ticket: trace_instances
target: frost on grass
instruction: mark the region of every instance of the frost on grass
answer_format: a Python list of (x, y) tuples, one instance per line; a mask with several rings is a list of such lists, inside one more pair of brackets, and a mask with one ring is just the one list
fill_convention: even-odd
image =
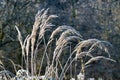
[[(109, 42), (101, 40), (95, 39), (90, 39), (84, 40), (79, 32), (73, 28), (74, 27), (64, 25), (58, 27), (54, 30), (53, 31), (49, 37), (49, 39), (47, 43), (45, 39), (46, 32), (52, 29), (52, 26), (56, 26), (49, 22), (49, 20), (58, 16), (54, 15), (49, 15), (48, 12), (49, 9), (43, 9), (39, 11), (38, 12), (35, 17), (35, 22), (34, 22), (31, 34), (28, 34), (24, 40), (18, 27), (16, 25), (15, 27), (18, 33), (18, 39), (20, 43), (22, 51), (21, 53), (22, 55), (22, 63), (25, 63), (25, 68), (17, 71), (16, 74), (15, 78), (22, 78), (34, 80), (35, 78), (36, 80), (43, 79), (48, 79), (63, 80), (68, 75), (65, 73), (69, 72), (72, 74), (70, 75), (69, 73), (69, 79), (72, 78), (70, 79), (78, 78), (78, 80), (85, 77), (85, 73), (86, 74), (84, 70), (85, 69), (91, 65), (93, 65), (91, 63), (95, 61), (96, 62), (98, 63), (100, 60), (101, 62), (110, 61), (116, 63), (114, 62), (116, 61), (111, 58), (111, 52), (110, 54), (109, 48), (112, 48), (112, 46)], [(39, 52), (39, 46), (42, 46), (40, 45), (44, 46), (45, 49), (44, 49), (43, 53), (39, 53), (43, 55), (42, 58), (41, 62), (39, 62), (39, 67), (37, 63), (38, 63), (37, 60), (39, 57), (37, 56)], [(51, 54), (48, 53), (49, 49), (48, 51), (50, 45), (55, 45), (55, 47)], [(80, 68), (79, 71), (76, 71), (76, 66), (73, 65), (75, 62), (75, 64), (79, 64)], [(43, 76), (40, 76), (44, 73), (41, 74), (42, 68), (44, 65), (45, 72)], [(77, 63), (76, 63), (80, 58), (81, 62)], [(43, 64), (47, 62), (47, 66)], [(67, 57), (63, 56), (67, 54), (68, 55)], [(45, 44), (41, 44), (42, 41)], [(51, 63), (50, 60), (50, 59), (52, 59)], [(75, 46), (71, 45), (74, 44)], [(51, 42), (55, 41), (54, 42), (54, 43)], [(66, 52), (66, 53), (64, 52), (65, 50)], [(52, 55), (52, 56), (49, 55), (53, 54)]]

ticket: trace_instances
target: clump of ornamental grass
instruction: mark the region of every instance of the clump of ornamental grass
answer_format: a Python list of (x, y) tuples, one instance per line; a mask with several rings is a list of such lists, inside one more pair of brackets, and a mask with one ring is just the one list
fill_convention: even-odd
[[(107, 60), (108, 60), (108, 59), (113, 62), (115, 62), (115, 60), (111, 59), (111, 57), (108, 46), (112, 48), (111, 49), (113, 48), (111, 44), (109, 42), (96, 39), (89, 39), (87, 40), (83, 40), (78, 43), (74, 49), (72, 53), (68, 59), (68, 60), (65, 65), (62, 71), (62, 73), (60, 77), (60, 79), (63, 79), (64, 74), (66, 73), (70, 66), (74, 61), (77, 61), (77, 59), (80, 59), (81, 63), (80, 61), (81, 66), (81, 70), (80, 73), (85, 74), (84, 71), (85, 73), (84, 69), (86, 65), (87, 64), (92, 61), (95, 60), (97, 61), (99, 57), (99, 59), (105, 58), (103, 59)], [(75, 56), (71, 62), (69, 64), (70, 58), (74, 53), (75, 55)], [(89, 57), (90, 59), (87, 60), (87, 62), (85, 57)], [(106, 56), (105, 56), (101, 53), (104, 53), (108, 55)], [(77, 75), (76, 76), (77, 78)]]
[[(31, 76), (35, 76), (37, 72), (36, 69), (36, 61), (38, 48), (42, 40), (44, 40), (44, 44), (46, 48), (45, 37), (44, 39), (45, 32), (49, 30), (51, 27), (52, 26), (53, 26), (49, 21), (50, 19), (58, 17), (55, 15), (48, 15), (47, 12), (48, 14), (48, 9), (44, 10), (46, 9), (43, 9), (39, 11), (38, 12), (35, 17), (35, 20), (31, 34), (28, 35), (25, 39), (24, 41), (20, 31), (16, 25), (15, 27), (18, 33), (18, 39), (20, 43), (22, 49), (22, 53), (23, 59), (22, 59), (23, 61), (21, 62), (25, 61), (26, 66), (26, 70), (29, 71), (29, 66), (31, 66), (30, 73), (31, 71)], [(29, 59), (31, 63), (29, 65), (29, 61), (28, 61)], [(27, 76), (29, 76), (28, 74), (27, 72)], [(29, 57), (30, 56), (32, 57)]]
[[(104, 58), (104, 59), (108, 59), (114, 61), (111, 57), (108, 47), (109, 45), (112, 49), (112, 45), (109, 42), (96, 39), (92, 39), (84, 40), (78, 31), (73, 28), (74, 27), (64, 25), (62, 26), (57, 27), (51, 34), (47, 43), (46, 44), (45, 37), (44, 38), (46, 31), (50, 30), (52, 27), (50, 26), (54, 26), (49, 21), (50, 19), (58, 17), (55, 15), (48, 15), (48, 9), (43, 9), (39, 11), (38, 12), (35, 17), (35, 20), (31, 34), (29, 34), (23, 41), (23, 38), (20, 31), (17, 26), (15, 26), (18, 33), (18, 39), (20, 43), (22, 51), (22, 63), (24, 60), (25, 64), (26, 68), (25, 68), (27, 80), (29, 78), (33, 80), (35, 78), (38, 80), (44, 78), (43, 80), (46, 79), (51, 79), (62, 80), (65, 78), (66, 74), (73, 62), (77, 62), (78, 59), (81, 59), (81, 62), (78, 64), (81, 64), (81, 69), (80, 74), (84, 75), (85, 73), (84, 69), (87, 64), (91, 62), (90, 61), (96, 60)], [(45, 68), (46, 68), (46, 70), (44, 76), (41, 76), (41, 69), (43, 65), (46, 61), (49, 61), (50, 56), (48, 56), (47, 50), (48, 50), (50, 44), (54, 44), (55, 46), (55, 48), (52, 54), (52, 59), (51, 63), (48, 63)], [(45, 48), (44, 50), (42, 59), (40, 63), (39, 69), (39, 73), (37, 75), (37, 58), (39, 46), (42, 45), (41, 43), (43, 40)], [(61, 60), (60, 62), (60, 58), (65, 58), (62, 56), (65, 50), (69, 49), (68, 48), (70, 49), (69, 54), (69, 56), (66, 61), (63, 65)], [(78, 75), (75, 68), (75, 77), (77, 80), (77, 74), (79, 78), (79, 73)], [(89, 56), (89, 60), (86, 61), (84, 58)], [(71, 44), (75, 44), (73, 43), (76, 42), (76, 46), (72, 47)], [(103, 51), (107, 56), (102, 55)], [(55, 44), (51, 42), (55, 40)], [(98, 57), (102, 56), (103, 57), (101, 58)], [(30, 63), (29, 65), (29, 61), (30, 59)], [(79, 63), (74, 63), (77, 64)], [(30, 74), (28, 73), (31, 72)], [(30, 69), (29, 67), (30, 65)], [(76, 56), (73, 56), (74, 55)], [(76, 66), (75, 67), (76, 69)], [(30, 70), (32, 71), (29, 71)], [(72, 76), (71, 77), (72, 79)]]
[[(53, 32), (50, 37), (51, 40), (53, 40), (55, 35), (57, 35), (60, 31), (61, 33), (57, 41), (56, 42), (55, 46), (56, 44), (56, 46), (53, 53), (53, 57), (51, 67), (54, 67), (54, 64), (56, 64), (54, 69), (56, 69), (52, 71), (56, 72), (57, 71), (58, 65), (59, 64), (62, 70), (63, 68), (61, 67), (63, 67), (60, 62), (59, 59), (60, 56), (64, 50), (64, 48), (65, 50), (67, 46), (68, 47), (71, 42), (72, 44), (72, 41), (74, 41), (78, 42), (82, 40), (82, 38), (80, 37), (82, 37), (79, 33), (78, 31), (77, 31), (73, 28), (69, 26), (61, 26), (59, 27), (53, 31)], [(48, 71), (50, 71), (49, 69)], [(58, 76), (57, 74), (56, 76)]]

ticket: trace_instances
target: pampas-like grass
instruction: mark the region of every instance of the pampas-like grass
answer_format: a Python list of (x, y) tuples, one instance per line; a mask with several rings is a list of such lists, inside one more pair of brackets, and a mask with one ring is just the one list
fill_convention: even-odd
[(74, 51), (76, 51), (78, 53), (82, 52), (82, 48), (88, 46), (92, 45), (93, 44), (98, 41), (100, 40), (94, 39), (87, 39), (89, 40), (84, 40), (78, 43)]
[[(20, 43), (22, 50), (22, 55), (24, 59), (21, 59), (25, 61), (25, 64), (27, 72), (27, 77), (29, 77), (33, 80), (33, 77), (37, 75), (37, 70), (36, 72), (37, 63), (36, 65), (37, 60), (38, 48), (41, 43), (42, 39), (43, 40), (45, 48), (41, 62), (40, 66), (39, 71), (38, 77), (40, 77), (41, 69), (43, 65), (42, 65), (44, 62), (45, 56), (47, 57), (46, 61), (48, 61), (46, 68), (46, 73), (45, 71), (44, 79), (49, 79), (49, 78), (53, 79), (54, 78), (59, 80), (63, 80), (64, 76), (65, 76), (67, 71), (73, 62), (78, 60), (76, 59), (80, 58), (81, 59), (81, 63), (79, 64), (82, 64), (82, 69), (80, 70), (84, 69), (83, 67), (87, 65), (89, 63), (94, 60), (103, 59), (108, 59), (112, 61), (114, 61), (115, 60), (111, 59), (110, 53), (108, 47), (108, 46), (112, 47), (112, 46), (109, 42), (96, 39), (90, 39), (86, 40), (82, 39), (82, 37), (79, 32), (72, 27), (70, 26), (65, 26), (67, 25), (60, 26), (53, 31), (47, 43), (46, 44), (44, 36), (46, 32), (47, 31), (51, 29), (51, 26), (55, 26), (53, 24), (49, 22), (50, 19), (58, 17), (55, 15), (49, 15), (47, 14), (49, 9), (43, 9), (39, 11), (38, 12), (35, 17), (35, 20), (31, 34), (26, 37), (24, 41), (21, 34), (21, 33), (17, 26), (15, 26), (16, 29), (18, 33), (18, 39)], [(60, 57), (62, 53), (67, 47), (71, 47), (71, 45), (69, 44), (74, 44), (75, 41), (77, 45), (74, 47), (71, 48), (74, 48), (70, 51), (69, 56), (67, 59), (66, 64), (62, 65), (60, 61)], [(52, 61), (53, 62), (49, 63), (49, 57), (47, 51), (50, 44), (53, 40), (57, 40), (55, 42), (55, 48), (52, 54)], [(108, 58), (102, 56), (102, 57), (99, 56), (97, 57), (92, 54), (96, 48), (96, 47), (100, 50), (102, 50), (108, 54)], [(85, 63), (82, 59), (84, 56), (89, 56), (91, 59), (86, 62)], [(28, 73), (29, 71), (29, 66), (30, 66), (31, 70), (31, 77)], [(61, 72), (58, 72), (58, 68), (61, 68)], [(39, 80), (39, 78), (35, 78), (38, 80)], [(29, 60), (30, 60), (30, 64), (29, 65)], [(57, 36), (58, 35), (60, 36)], [(76, 56), (73, 56), (74, 55)], [(23, 64), (23, 61), (22, 62)]]
[(108, 46), (112, 48), (113, 48), (112, 44), (108, 43), (110, 42), (105, 41), (101, 41), (103, 40), (99, 41), (93, 44), (89, 49), (89, 51), (91, 51), (95, 48), (93, 47), (97, 47), (102, 50), (108, 54), (108, 57), (111, 57), (110, 53), (108, 49)]
[[(20, 30), (19, 30), (17, 26), (15, 26), (16, 29), (18, 33), (18, 39), (20, 43), (22, 50), (22, 54), (24, 58), (26, 66), (26, 69), (29, 70), (29, 66), (30, 66), (28, 61), (28, 57), (30, 57), (27, 55), (31, 55), (31, 74), (33, 77), (36, 73), (36, 64), (35, 60), (36, 62), (36, 57), (35, 57), (37, 54), (38, 47), (39, 45), (37, 44), (40, 44), (42, 39), (43, 38), (46, 31), (50, 29), (51, 26), (53, 26), (50, 22), (49, 24), (49, 20), (53, 18), (55, 18), (58, 16), (54, 15), (49, 15), (47, 14), (49, 9), (42, 9), (40, 12), (39, 10), (35, 17), (35, 21), (33, 26), (32, 33), (25, 38), (27, 39), (25, 39), (23, 43), (23, 41)], [(27, 59), (25, 59), (25, 56), (27, 56)], [(37, 34), (38, 33), (40, 34)]]
[[(73, 35), (81, 37), (81, 36), (79, 32), (74, 29), (67, 29), (67, 30), (63, 32), (56, 43), (56, 45), (60, 45), (58, 44), (61, 43), (63, 39), (64, 39), (69, 36)], [(82, 39), (83, 38), (81, 38), (81, 39)]]
[[(76, 56), (80, 55), (79, 56), (79, 57), (83, 56), (83, 54), (84, 52), (85, 54), (84, 55), (87, 55), (89, 54), (89, 56), (93, 57), (92, 53), (93, 53), (96, 47), (102, 50), (108, 54), (108, 57), (110, 57), (110, 54), (108, 50), (108, 46), (110, 46), (112, 49), (112, 46), (109, 42), (96, 39), (87, 39), (89, 40), (84, 40), (80, 42), (79, 42), (74, 51), (76, 52)], [(84, 50), (86, 51), (82, 50), (84, 47), (88, 47), (88, 49)], [(96, 54), (97, 54), (97, 53), (96, 52)]]
[(64, 26), (60, 26), (53, 31), (50, 37), (50, 39), (52, 39), (59, 33), (64, 31), (65, 30), (70, 29), (74, 29), (70, 26), (62, 25)]
[[(60, 35), (59, 39), (57, 40), (57, 42), (56, 42), (56, 47), (54, 51), (53, 62), (57, 54), (58, 57), (57, 58), (58, 58), (62, 51), (63, 50), (64, 46), (68, 45), (66, 43), (69, 42), (71, 40), (76, 38), (76, 39), (79, 39), (79, 42), (82, 38), (81, 38), (81, 35), (79, 34), (79, 32), (76, 31), (76, 30), (71, 27), (68, 28), (68, 26), (65, 26), (65, 28), (62, 28), (62, 29), (58, 28), (55, 30), (55, 32), (54, 31), (51, 37), (53, 37), (53, 35), (55, 35), (55, 32), (57, 33), (57, 32), (65, 29), (68, 28), (67, 30), (66, 30)], [(72, 35), (74, 35), (72, 36)], [(74, 36), (74, 37), (73, 37)]]
[[(77, 42), (81, 41), (81, 38), (77, 36), (70, 36), (63, 38), (63, 41), (62, 39), (56, 47), (54, 51), (53, 61), (56, 57), (57, 60), (61, 54), (61, 51), (65, 48), (63, 47), (67, 47), (67, 44), (71, 43), (73, 41), (77, 41)], [(58, 43), (58, 42), (59, 41), (55, 42)]]
[[(56, 43), (56, 47), (54, 51), (53, 62), (55, 58), (57, 58), (55, 59), (59, 58), (60, 55), (64, 48), (69, 42), (70, 41), (75, 40), (73, 39), (77, 39), (79, 41), (83, 40), (82, 39), (80, 34), (78, 33), (80, 32), (78, 32), (74, 29), (70, 27), (70, 28), (64, 31), (60, 36), (57, 42)], [(60, 30), (60, 29), (59, 28), (59, 30)], [(52, 35), (53, 35), (53, 34), (52, 33)], [(57, 56), (58, 57), (56, 57), (56, 56)]]
[(31, 72), (35, 72), (34, 71), (36, 72), (35, 68), (34, 68), (36, 65), (33, 61), (37, 60), (35, 59), (36, 57), (35, 56), (37, 55), (34, 55), (37, 49), (37, 46), (35, 50), (34, 49), (35, 45), (35, 41), (36, 37), (37, 34), (36, 34), (39, 28), (39, 33), (38, 31), (39, 34), (37, 42), (38, 42), (37, 45), (38, 43), (39, 45), (39, 40), (43, 38), (44, 34), (49, 27), (50, 29), (50, 26), (52, 26), (48, 21), (53, 18), (58, 17), (54, 15), (47, 16), (49, 15), (47, 15), (48, 11), (48, 8), (47, 10), (43, 10), (39, 12), (38, 13), (35, 18), (35, 23), (34, 23), (32, 32), (31, 37), (31, 46), (32, 44), (31, 49), (31, 67), (33, 67)]
[[(110, 54), (108, 50), (108, 46), (112, 47), (112, 46), (109, 42), (96, 39), (87, 39), (89, 40), (84, 40), (79, 42), (76, 46), (74, 50), (68, 59), (68, 62), (67, 60), (66, 64), (63, 69), (62, 73), (60, 77), (60, 79), (64, 79), (62, 77), (63, 74), (65, 74), (69, 67), (72, 63), (73, 62), (79, 58), (81, 59), (85, 56), (88, 56), (93, 60), (95, 56), (92, 55), (92, 54), (94, 50), (95, 49), (97, 49), (94, 47), (99, 47), (97, 48), (101, 49), (108, 54), (108, 57), (110, 57)], [(75, 58), (73, 59), (69, 65), (68, 64), (70, 57), (74, 54), (76, 54)], [(82, 63), (82, 69), (84, 69), (84, 65), (85, 66), (82, 60), (81, 65)], [(111, 58), (107, 58), (103, 56), (102, 57), (106, 59), (110, 59)], [(85, 50), (82, 49), (85, 47), (87, 47), (87, 49)], [(97, 60), (96, 57), (95, 60)], [(101, 56), (97, 57), (98, 58)], [(113, 60), (112, 58), (111, 60)]]

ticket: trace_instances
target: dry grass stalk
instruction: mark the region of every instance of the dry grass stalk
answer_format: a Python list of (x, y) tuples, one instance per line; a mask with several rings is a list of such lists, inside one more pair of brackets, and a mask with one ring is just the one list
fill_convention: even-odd
[[(108, 50), (108, 46), (112, 47), (112, 46), (109, 42), (105, 41), (101, 41), (97, 39), (87, 39), (89, 40), (84, 40), (80, 42), (79, 42), (74, 51), (76, 52), (76, 56), (80, 55), (79, 56), (79, 57), (83, 56), (83, 54), (84, 52), (85, 54), (84, 55), (86, 55), (93, 57), (92, 53), (93, 53), (96, 47), (102, 50), (108, 54), (108, 57), (110, 57), (110, 54)], [(88, 47), (87, 50), (83, 50), (83, 48), (86, 48), (84, 47)]]
[[(42, 10), (42, 13), (41, 11), (39, 12), (38, 13), (35, 18), (36, 18), (35, 21), (35, 23), (34, 23), (32, 32), (31, 37), (31, 46), (32, 44), (31, 49), (31, 53), (32, 51), (31, 56), (31, 63), (35, 64), (30, 66), (34, 67), (32, 68), (35, 69), (34, 66), (35, 68), (36, 64), (32, 62), (36, 60), (36, 56), (35, 58), (36, 55), (34, 55), (37, 51), (36, 50), (37, 50), (38, 46), (36, 46), (36, 49), (35, 49), (34, 50), (36, 40), (34, 39), (36, 39), (37, 35), (37, 33), (36, 35), (37, 31), (39, 31), (38, 34), (39, 32), (38, 36), (38, 40), (36, 41), (39, 43), (36, 43), (37, 44), (39, 44), (40, 39), (42, 39), (44, 35), (45, 31), (46, 33), (46, 30), (50, 28), (50, 26), (52, 26), (51, 22), (50, 24), (49, 21), (50, 19), (55, 18), (58, 16), (52, 15), (48, 16), (47, 13), (48, 13), (48, 9), (46, 10)], [(36, 70), (32, 70), (32, 72), (35, 71), (36, 73)]]
[(78, 43), (74, 51), (75, 51), (79, 54), (81, 51), (82, 53), (82, 48), (88, 46), (89, 46), (98, 41), (100, 40), (94, 39), (87, 39), (89, 40), (84, 40)]
[[(71, 40), (76, 38), (77, 39), (81, 39), (81, 36), (80, 35), (76, 30), (72, 29), (68, 29), (64, 31), (61, 35), (56, 43), (56, 47), (54, 51), (53, 61), (55, 58), (57, 54), (58, 56), (58, 58), (61, 53), (63, 49), (63, 47), (67, 45), (66, 43)], [(72, 35), (77, 35), (73, 37), (73, 36), (71, 38), (71, 34)]]
[(61, 43), (63, 39), (64, 39), (69, 36), (73, 35), (81, 37), (80, 33), (74, 29), (68, 29), (64, 31), (61, 35), (56, 43), (56, 45), (60, 45), (58, 44)]
[[(61, 51), (65, 48), (63, 47), (67, 47), (67, 45), (72, 43), (72, 41), (76, 41), (77, 42), (81, 41), (81, 38), (77, 36), (67, 36), (69, 37), (65, 37), (59, 44), (59, 46), (58, 44), (56, 48)], [(59, 58), (61, 54), (61, 52), (58, 52), (59, 54), (56, 55), (56, 58)], [(56, 51), (56, 49), (54, 50)], [(56, 53), (58, 53), (56, 52), (54, 52)]]
[(56, 47), (54, 51), (53, 62), (55, 58), (58, 59), (61, 54), (61, 53), (66, 45), (71, 41), (74, 41), (75, 39), (79, 41), (82, 39), (81, 36), (76, 30), (72, 29), (67, 29), (69, 30), (65, 30), (61, 35), (56, 43)]
[(89, 51), (91, 51), (96, 47), (97, 47), (102, 50), (108, 54), (108, 57), (111, 57), (110, 53), (108, 49), (109, 47), (114, 48), (111, 46), (113, 45), (106, 41), (98, 41), (92, 45), (89, 49)]
[(86, 65), (90, 64), (91, 62), (100, 60), (104, 59), (109, 61), (116, 62), (116, 61), (110, 58), (107, 58), (103, 56), (96, 56), (98, 57), (94, 57), (87, 61), (85, 64)]
[(18, 39), (20, 43), (22, 51), (22, 65), (23, 67), (23, 62), (25, 59), (25, 49), (24, 51), (25, 45), (24, 46), (25, 40), (23, 44), (23, 41), (22, 36), (20, 31), (16, 25), (15, 27), (18, 33)]
[(85, 56), (88, 56), (92, 58), (93, 56), (89, 53), (91, 52), (83, 51), (84, 52), (80, 52), (78, 55), (77, 53), (75, 59), (81, 58)]
[(62, 25), (64, 26), (60, 26), (53, 31), (50, 37), (50, 39), (52, 39), (59, 33), (64, 31), (65, 30), (70, 29), (74, 29), (70, 26)]

